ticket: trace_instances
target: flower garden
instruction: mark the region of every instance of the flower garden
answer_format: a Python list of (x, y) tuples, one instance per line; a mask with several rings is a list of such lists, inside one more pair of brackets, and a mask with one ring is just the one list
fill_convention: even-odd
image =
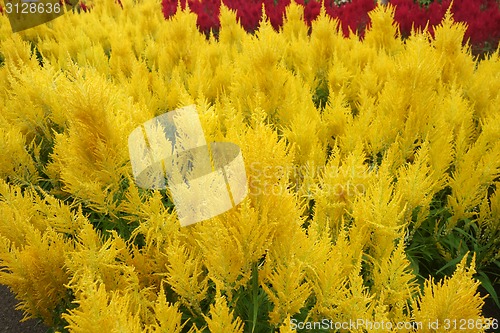
[[(500, 3), (492, 0), (392, 1), (386, 6), (372, 1), (246, 1), (96, 0), (78, 4), (56, 20), (13, 34), (3, 5), (0, 17), (0, 238), (0, 282), (14, 291), (27, 318), (40, 317), (55, 332), (444, 332), (494, 332), (499, 326), (500, 317), (484, 313), (484, 301), (490, 300), (500, 314), (498, 291), (500, 272), (500, 53)], [(136, 186), (130, 162), (127, 138), (134, 129), (156, 116), (194, 103), (208, 141), (236, 143), (243, 152), (249, 194), (232, 210), (191, 226), (181, 227), (169, 189), (150, 190)], [(216, 204), (220, 198), (198, 193), (200, 202)]]

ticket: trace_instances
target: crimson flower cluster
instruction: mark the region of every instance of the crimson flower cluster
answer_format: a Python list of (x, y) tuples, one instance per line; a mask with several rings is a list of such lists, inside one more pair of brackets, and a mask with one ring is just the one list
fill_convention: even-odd
[(221, 3), (236, 12), (237, 19), (244, 28), (249, 32), (255, 31), (258, 27), (263, 14), (263, 7), (265, 8), (265, 12), (271, 23), (274, 28), (278, 29), (283, 25), (283, 21), (286, 8), (291, 2), (291, 0), (281, 0), (279, 1), (273, 0), (209, 0), (162, 0), (162, 5), (164, 17), (168, 18), (172, 16), (176, 13), (178, 8), (185, 9), (188, 4), (191, 11), (197, 14), (197, 24), (199, 29), (207, 34), (210, 31), (217, 31), (220, 27), (220, 22), (219, 18), (220, 10)]
[(365, 29), (369, 24), (370, 20), (367, 13), (374, 9), (376, 5), (376, 1), (368, 0), (353, 0), (340, 6), (336, 5), (335, 0), (324, 0), (325, 11), (330, 17), (338, 19), (341, 23), (343, 34), (347, 37), (350, 33), (350, 31), (357, 33), (362, 37)]
[(399, 24), (402, 36), (406, 37), (410, 35), (412, 27), (419, 29), (423, 29), (429, 23), (429, 31), (432, 35), (434, 27), (439, 24), (450, 5), (454, 20), (460, 22), (465, 22), (468, 26), (465, 36), (465, 40), (469, 40), (474, 47), (484, 47), (488, 43), (492, 49), (496, 49), (500, 36), (500, 5), (498, 1), (494, 0), (467, 0), (453, 1), (449, 0), (435, 1), (427, 6), (421, 6), (417, 3), (407, 0), (391, 0), (391, 4), (396, 6), (395, 19)]
[[(283, 25), (283, 20), (285, 16), (286, 7), (290, 5), (291, 0), (162, 0), (163, 12), (166, 19), (174, 15), (179, 7), (184, 10), (187, 4), (191, 11), (198, 15), (197, 23), (200, 30), (207, 33), (211, 30), (216, 31), (220, 28), (220, 23), (219, 19), (220, 7), (222, 3), (229, 8), (235, 11), (237, 18), (240, 23), (248, 32), (252, 32), (258, 29), (263, 12), (263, 8), (272, 26), (277, 30)], [(369, 22), (368, 12), (375, 8), (376, 1), (372, 0), (355, 0), (338, 7), (333, 0), (325, 0), (324, 3), (326, 11), (331, 17), (340, 19), (343, 24), (344, 33), (348, 35), (350, 30), (357, 33), (362, 33)], [(304, 7), (304, 20), (310, 26), (312, 22), (318, 17), (322, 5), (322, 1), (314, 0), (295, 0), (295, 2)]]
[[(490, 50), (495, 50), (500, 39), (500, 5), (498, 0), (462, 0), (458, 1), (444, 0), (436, 0), (427, 6), (420, 5), (416, 0), (391, 0), (390, 3), (395, 6), (395, 20), (399, 25), (401, 34), (404, 39), (411, 34), (412, 28), (423, 29), (428, 25), (429, 32), (433, 35), (434, 27), (440, 23), (450, 5), (455, 21), (466, 22), (468, 27), (465, 37), (474, 46), (481, 49), (488, 46)], [(292, 0), (162, 0), (164, 18), (168, 18), (176, 13), (178, 7), (185, 9), (187, 5), (198, 16), (197, 23), (200, 30), (206, 33), (217, 32), (220, 27), (219, 17), (221, 3), (235, 11), (239, 22), (248, 32), (254, 32), (258, 27), (264, 10), (272, 26), (278, 31), (283, 24), (286, 8)], [(354, 0), (338, 6), (335, 0), (294, 0), (304, 7), (304, 20), (309, 25), (318, 17), (322, 4), (330, 17), (339, 19), (344, 36), (348, 36), (352, 31), (362, 37), (366, 28), (370, 23), (368, 12), (374, 9), (376, 5), (376, 0)]]

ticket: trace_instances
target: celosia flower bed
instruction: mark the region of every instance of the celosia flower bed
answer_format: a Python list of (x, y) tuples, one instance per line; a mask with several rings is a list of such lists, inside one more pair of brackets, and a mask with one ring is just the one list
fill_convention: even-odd
[[(496, 0), (470, 0), (454, 1), (448, 0), (424, 1), (429, 5), (425, 5), (413, 0), (390, 0), (391, 4), (396, 7), (394, 19), (399, 25), (401, 36), (405, 38), (411, 34), (412, 29), (424, 30), (427, 26), (432, 35), (434, 29), (441, 21), (449, 7), (456, 22), (466, 22), (467, 28), (464, 41), (470, 41), (475, 54), (496, 50), (500, 39), (500, 2)], [(283, 17), (290, 0), (254, 0), (250, 1), (240, 0), (162, 0), (162, 9), (165, 17), (167, 18), (175, 14), (178, 8), (185, 9), (188, 5), (190, 10), (197, 14), (197, 24), (201, 31), (206, 33), (219, 31), (220, 23), (218, 17), (221, 3), (236, 11), (238, 20), (245, 30), (251, 32), (256, 30), (263, 15), (266, 15), (274, 28), (279, 30), (283, 23)], [(304, 20), (308, 25), (319, 16), (322, 5), (328, 17), (340, 19), (342, 30), (346, 37), (353, 32), (363, 37), (366, 28), (370, 21), (367, 13), (375, 8), (376, 0), (362, 0), (344, 1), (326, 0), (322, 1), (312, 0), (295, 1), (304, 7)]]
[[(499, 264), (500, 204), (499, 184), (500, 156), (500, 56), (499, 51), (477, 63), (462, 42), (467, 28), (448, 16), (428, 34), (415, 33), (402, 40), (397, 33), (393, 6), (377, 6), (369, 14), (370, 22), (361, 41), (356, 35), (346, 37), (327, 13), (321, 13), (307, 25), (303, 5), (289, 4), (280, 32), (266, 20), (250, 35), (237, 22), (237, 14), (221, 6), (219, 35), (206, 37), (197, 27), (198, 17), (186, 9), (165, 20), (159, 2), (122, 0), (120, 6), (112, 0), (95, 1), (90, 11), (70, 12), (51, 22), (13, 35), (6, 16), (0, 16), (0, 147), (3, 154), (0, 166), (0, 282), (14, 290), (27, 317), (40, 317), (57, 332), (266, 332), (347, 332), (484, 332), (498, 327), (498, 318), (486, 318), (478, 285), (493, 293)], [(237, 207), (212, 219), (181, 228), (169, 191), (140, 189), (134, 182), (127, 145), (129, 134), (139, 125), (160, 114), (193, 103), (197, 108), (207, 141), (232, 142), (241, 148), (248, 180), (249, 195)], [(210, 204), (220, 198), (201, 195), (200, 201)]]

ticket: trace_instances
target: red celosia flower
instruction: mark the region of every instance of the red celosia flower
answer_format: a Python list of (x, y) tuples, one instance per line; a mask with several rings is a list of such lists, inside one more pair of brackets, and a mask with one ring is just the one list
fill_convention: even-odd
[(283, 24), (284, 15), (285, 17), (286, 8), (291, 2), (291, 0), (275, 1), (277, 0), (264, 0), (265, 11), (268, 18), (270, 22), (274, 29), (279, 30), (280, 26), (281, 28)]
[(220, 13), (221, 0), (190, 0), (189, 5), (192, 11), (198, 15), (197, 20), (197, 25), (200, 30), (205, 33), (209, 33), (211, 29), (212, 30), (216, 30), (220, 28), (220, 21), (219, 17)]
[(376, 5), (374, 1), (370, 0), (353, 0), (352, 2), (343, 4), (344, 5), (339, 6), (332, 0), (325, 0), (325, 9), (327, 14), (333, 18), (339, 18), (344, 36), (349, 36), (350, 31), (357, 33), (360, 37), (364, 37), (364, 31), (369, 23), (369, 19), (368, 12), (374, 9)]
[(394, 15), (395, 21), (399, 23), (399, 27), (401, 35), (405, 38), (409, 36), (411, 32), (412, 26), (411, 14), (413, 9), (411, 4), (407, 2), (394, 0), (391, 4), (396, 6)]
[(465, 22), (469, 25), (465, 37), (466, 41), (468, 38), (472, 44), (481, 45), (487, 42), (492, 44), (494, 49), (498, 45), (498, 41), (500, 37), (500, 10), (498, 7), (498, 3), (494, 0), (462, 0), (464, 1), (453, 3), (453, 11), (455, 20)]
[[(165, 18), (169, 18), (174, 15), (177, 11), (178, 6), (179, 4), (179, 0), (162, 0), (161, 5), (162, 3), (162, 11)], [(181, 9), (183, 10), (186, 8), (186, 4), (187, 0), (180, 0)]]
[(255, 31), (259, 27), (259, 23), (262, 17), (262, 0), (224, 0), (224, 4), (229, 8), (235, 10), (236, 12), (237, 19), (246, 31), (251, 32)]
[(90, 7), (91, 6), (87, 6), (85, 3), (81, 2), (80, 1), (79, 5), (81, 9), (85, 12), (89, 11)]
[(313, 21), (319, 16), (321, 8), (321, 4), (320, 2), (315, 0), (311, 0), (305, 5), (304, 10), (304, 19), (306, 23), (310, 26), (311, 26), (312, 21)]
[[(464, 43), (468, 40), (477, 48), (486, 43), (490, 43), (493, 49), (496, 49), (500, 36), (500, 10), (496, 0), (463, 0), (459, 1), (454, 1), (451, 10), (455, 21), (460, 22), (464, 22), (468, 25), (464, 38)], [(409, 36), (412, 26), (416, 28), (423, 28), (429, 22), (429, 32), (433, 35), (434, 31), (434, 27), (440, 23), (446, 11), (451, 4), (451, 0), (436, 1), (432, 2), (428, 7), (422, 7), (410, 0), (391, 0), (391, 4), (396, 6), (395, 19), (399, 24), (402, 36), (405, 37)]]
[[(468, 28), (464, 40), (470, 39), (473, 44), (482, 45), (489, 42), (495, 50), (500, 38), (500, 11), (497, 0), (462, 0), (453, 2), (452, 12), (456, 21), (467, 22)], [(336, 4), (334, 0), (296, 0), (296, 2), (304, 7), (304, 20), (310, 26), (312, 21), (319, 15), (322, 3), (324, 4), (326, 13), (331, 17), (340, 19), (343, 34), (347, 37), (351, 30), (363, 38), (365, 29), (370, 24), (368, 12), (374, 9), (376, 5), (375, 0), (353, 0), (340, 6)], [(399, 25), (401, 34), (404, 38), (410, 35), (412, 28), (422, 29), (428, 25), (429, 32), (433, 35), (435, 26), (439, 24), (451, 3), (451, 0), (434, 1), (428, 6), (420, 6), (415, 0), (391, 0), (390, 2), (395, 8), (395, 20)], [(262, 15), (262, 5), (264, 5), (265, 12), (272, 26), (277, 30), (282, 26), (287, 7), (292, 0), (223, 0), (226, 6), (236, 11), (237, 18), (240, 23), (247, 31), (252, 32), (258, 28)], [(219, 17), (221, 0), (161, 0), (163, 14), (167, 18), (175, 14), (180, 1), (181, 8), (185, 8), (188, 1), (191, 10), (198, 15), (197, 23), (200, 30), (206, 33), (212, 29), (217, 30), (220, 25)], [(120, 0), (116, 0), (120, 4)]]

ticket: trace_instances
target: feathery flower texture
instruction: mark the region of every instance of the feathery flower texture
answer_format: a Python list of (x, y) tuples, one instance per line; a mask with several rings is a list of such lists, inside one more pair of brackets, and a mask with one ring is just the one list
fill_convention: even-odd
[[(500, 232), (500, 50), (487, 54), (481, 60), (471, 54), (472, 30), (460, 21), (459, 0), (448, 10), (445, 0), (421, 10), (435, 14), (428, 28), (416, 24), (411, 30), (397, 19), (409, 14), (406, 7), (395, 0), (386, 6), (363, 0), (340, 4), (334, 1), (217, 1), (95, 0), (41, 25), (13, 34), (7, 15), (0, 15), (0, 179), (0, 281), (16, 294), (26, 318), (38, 317), (58, 332), (419, 332), (487, 332), (498, 328), (498, 320), (485, 312), (485, 289), (495, 299)], [(490, 26), (488, 38), (499, 32)]]

